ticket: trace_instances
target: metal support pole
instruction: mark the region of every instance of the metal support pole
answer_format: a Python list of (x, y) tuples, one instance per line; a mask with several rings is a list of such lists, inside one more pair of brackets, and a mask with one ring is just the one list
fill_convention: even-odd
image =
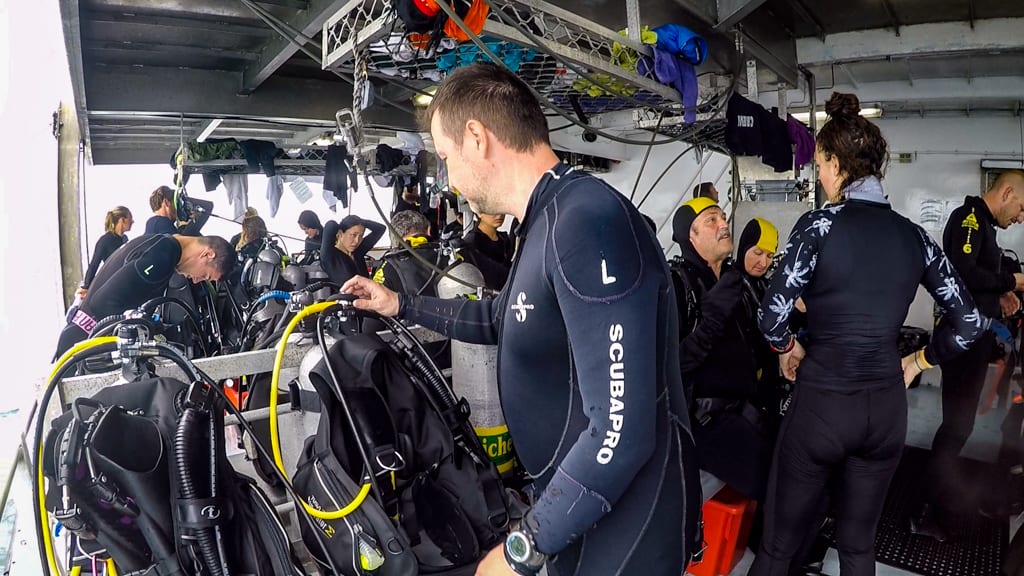
[(626, 0), (627, 18), (627, 33), (629, 38), (637, 42), (641, 42), (641, 30), (639, 10), (639, 0)]
[(747, 97), (749, 100), (756, 101), (758, 96), (757, 73), (757, 65), (755, 59), (749, 59), (746, 61)]
[(81, 179), (84, 157), (80, 130), (74, 104), (61, 103), (59, 108), (54, 114), (53, 132), (58, 144), (57, 205), (57, 229), (59, 233), (60, 265), (62, 276), (64, 311), (72, 304), (79, 284), (84, 277), (83, 260), (83, 249), (85, 233)]
[[(814, 74), (806, 68), (801, 66), (800, 70), (804, 75), (807, 82), (807, 87), (809, 94), (809, 126), (812, 133), (817, 137), (816, 106), (816, 79)], [(819, 208), (824, 204), (825, 200), (824, 195), (818, 183), (817, 168), (816, 164), (812, 161), (810, 165), (810, 178), (814, 191), (813, 199), (815, 208)]]

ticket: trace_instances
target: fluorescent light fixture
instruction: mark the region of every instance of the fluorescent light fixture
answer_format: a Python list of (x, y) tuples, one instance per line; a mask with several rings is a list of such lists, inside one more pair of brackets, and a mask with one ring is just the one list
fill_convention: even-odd
[(1024, 163), (1020, 160), (988, 159), (984, 159), (980, 162), (983, 169), (1005, 170), (1011, 169), (1018, 170), (1024, 168)]
[[(861, 109), (860, 116), (867, 118), (877, 118), (882, 116), (882, 109), (877, 107), (869, 107)], [(795, 119), (806, 124), (809, 124), (809, 112), (799, 112), (791, 114)], [(820, 126), (827, 118), (827, 115), (823, 109), (815, 112), (816, 123)]]
[(430, 105), (432, 99), (438, 88), (437, 86), (431, 86), (423, 90), (426, 93), (417, 93), (412, 99), (414, 106), (421, 107), (426, 107)]
[(197, 136), (196, 141), (202, 143), (219, 127), (223, 120), (219, 118), (216, 118), (209, 121), (207, 125), (203, 128), (199, 135)]

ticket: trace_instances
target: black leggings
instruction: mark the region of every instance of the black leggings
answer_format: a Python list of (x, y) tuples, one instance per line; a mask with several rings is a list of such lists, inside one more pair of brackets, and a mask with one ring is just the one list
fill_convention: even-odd
[(980, 397), (983, 390), (995, 342), (994, 335), (987, 333), (965, 352), (941, 365), (942, 377), (941, 389), (942, 401), (942, 422), (932, 442), (932, 451), (929, 463), (927, 497), (929, 502), (940, 507), (945, 512), (952, 512), (950, 503), (962, 501), (963, 484), (957, 473), (957, 457), (972, 433)]
[(792, 405), (784, 418), (772, 465), (765, 508), (765, 532), (759, 552), (747, 576), (786, 576), (808, 531), (815, 530), (826, 486), (833, 475), (836, 482), (837, 542), (842, 576), (875, 575), (874, 540), (889, 484), (899, 462), (906, 435), (906, 393), (901, 381), (882, 389), (844, 393), (821, 390), (806, 382), (798, 382)]

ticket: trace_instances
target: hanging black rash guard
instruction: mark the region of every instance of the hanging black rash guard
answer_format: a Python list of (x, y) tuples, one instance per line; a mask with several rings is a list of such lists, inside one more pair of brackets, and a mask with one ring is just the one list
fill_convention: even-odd
[(119, 235), (113, 232), (108, 231), (99, 238), (97, 242), (88, 268), (82, 283), (81, 287), (85, 289), (89, 288), (101, 264), (105, 262), (113, 253), (127, 241), (127, 238)]
[(1001, 268), (1002, 252), (996, 241), (995, 221), (983, 199), (976, 196), (967, 196), (963, 205), (952, 212), (943, 233), (943, 248), (973, 297), (981, 313), (990, 317), (1000, 317), (999, 299), (1001, 295), (1014, 289), (1015, 281), (1011, 270)]
[[(678, 369), (677, 314), (672, 284), (660, 246), (635, 208), (604, 182), (559, 165), (546, 173), (534, 190), (518, 233), (522, 239), (508, 283), (496, 300), (474, 301), (401, 296), (401, 314), (407, 319), (466, 342), (498, 345), (498, 368), (502, 407), (519, 456), (541, 493), (531, 513), (537, 521), (536, 545), (541, 552), (559, 555), (548, 564), (555, 574), (630, 574), (677, 575), (683, 571), (689, 546), (685, 537), (694, 526), (700, 491), (684, 394)], [(601, 245), (579, 241), (587, 237), (604, 239)]]
[(347, 255), (335, 246), (339, 229), (338, 223), (334, 221), (328, 221), (321, 235), (320, 263), (321, 267), (327, 274), (330, 281), (341, 285), (354, 276), (370, 277), (366, 264), (365, 258), (369, 250), (373, 248), (387, 230), (385, 225), (371, 221), (363, 220), (363, 225), (369, 233), (364, 237), (352, 256)]
[(891, 209), (888, 203), (849, 199), (844, 203), (805, 213), (794, 226), (779, 269), (775, 272), (759, 313), (760, 326), (769, 344), (778, 351), (787, 350), (793, 342), (788, 322), (798, 296), (806, 301), (808, 330), (811, 339), (800, 367), (800, 385), (838, 391), (880, 389), (903, 379), (897, 343), (898, 334), (919, 284), (923, 285), (941, 307), (951, 329), (937, 332), (924, 353), (929, 364), (937, 364), (966, 350), (982, 333), (988, 319), (979, 314), (971, 297), (945, 255), (926, 231)]

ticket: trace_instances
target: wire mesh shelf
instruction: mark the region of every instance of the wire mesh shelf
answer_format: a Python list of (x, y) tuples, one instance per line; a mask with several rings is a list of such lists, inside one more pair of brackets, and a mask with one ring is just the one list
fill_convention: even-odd
[(713, 110), (710, 103), (703, 107), (704, 111), (698, 113), (696, 123), (685, 123), (681, 115), (668, 115), (660, 119), (658, 114), (639, 110), (634, 112), (634, 122), (637, 128), (656, 132), (661, 135), (679, 138), (691, 144), (700, 145), (710, 145), (724, 150), (728, 149), (725, 140), (726, 120), (721, 112)]
[[(220, 160), (192, 161), (184, 163), (184, 170), (186, 174), (252, 174), (261, 173), (261, 169), (257, 167), (251, 168), (245, 159), (221, 159)], [(276, 175), (287, 176), (323, 176), (325, 172), (325, 161), (313, 159), (275, 159), (274, 164)]]
[[(679, 92), (655, 79), (652, 48), (542, 0), (485, 0), (490, 7), (490, 13), (479, 36), (506, 65), (558, 108), (588, 115), (647, 107), (663, 107), (681, 102)], [(428, 54), (417, 48), (387, 0), (352, 0), (326, 21), (323, 30), (323, 60), (325, 69), (349, 70), (356, 50), (365, 50), (369, 71), (396, 77), (424, 86), (436, 83), (458, 66), (487, 58), (473, 42), (458, 44), (447, 38)], [(580, 69), (598, 83), (591, 82), (576, 71)]]

